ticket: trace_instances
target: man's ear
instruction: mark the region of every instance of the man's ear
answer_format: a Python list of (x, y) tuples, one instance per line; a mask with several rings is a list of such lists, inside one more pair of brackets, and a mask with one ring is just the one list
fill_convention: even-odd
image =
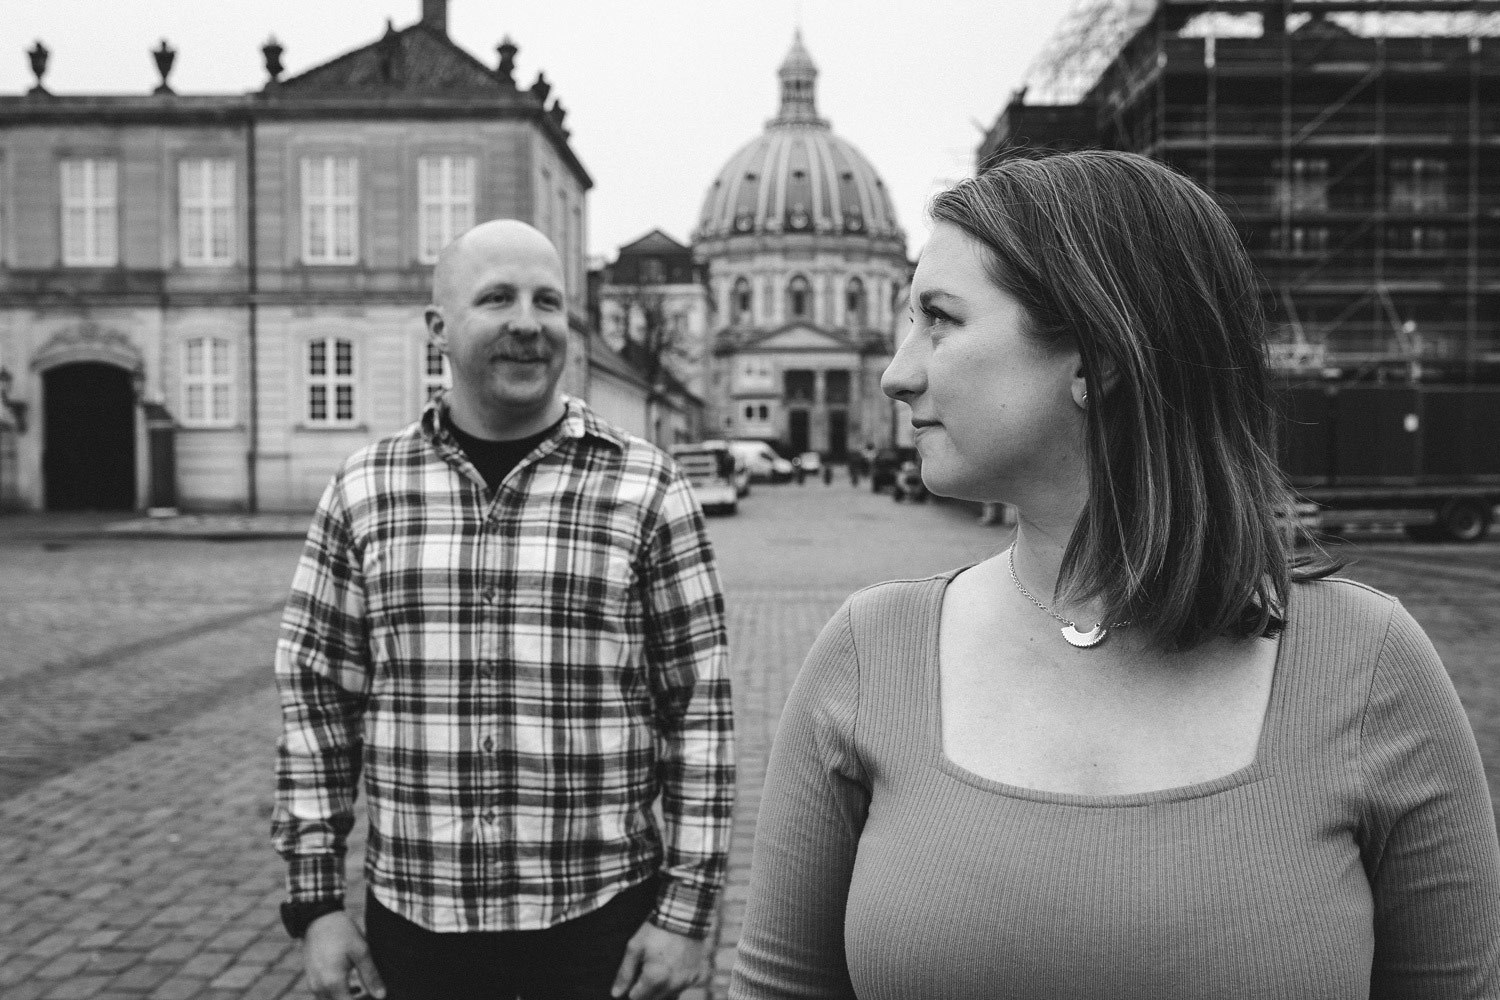
[(429, 305), (424, 312), (424, 318), (428, 333), (428, 341), (446, 354), (447, 349), (444, 318), (441, 308), (435, 305)]

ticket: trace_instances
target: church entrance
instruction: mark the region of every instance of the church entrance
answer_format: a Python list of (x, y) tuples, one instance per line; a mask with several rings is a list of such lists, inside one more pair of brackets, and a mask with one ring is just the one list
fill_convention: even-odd
[(788, 414), (788, 433), (790, 449), (793, 455), (799, 455), (804, 452), (810, 450), (810, 415), (807, 409), (791, 409)]
[(43, 374), (44, 416), (43, 468), (47, 505), (49, 510), (134, 510), (136, 497), (135, 400), (129, 371), (114, 365), (97, 362), (79, 362), (56, 367)]
[(829, 438), (828, 451), (830, 459), (835, 462), (846, 462), (848, 446), (848, 412), (841, 410), (830, 410), (828, 414), (828, 426)]

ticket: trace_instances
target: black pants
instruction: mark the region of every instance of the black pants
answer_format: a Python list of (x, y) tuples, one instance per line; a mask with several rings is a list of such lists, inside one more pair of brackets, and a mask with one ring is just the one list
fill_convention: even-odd
[(392, 912), (367, 893), (366, 932), (371, 954), (386, 986), (388, 1000), (582, 1000), (607, 1000), (627, 943), (654, 908), (657, 892), (656, 878), (621, 892), (598, 910), (541, 931), (442, 933), (429, 931)]

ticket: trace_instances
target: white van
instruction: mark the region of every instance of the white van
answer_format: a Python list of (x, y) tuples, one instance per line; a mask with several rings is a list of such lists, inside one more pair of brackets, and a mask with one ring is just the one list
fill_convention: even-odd
[(759, 440), (737, 440), (729, 442), (729, 448), (745, 465), (751, 480), (775, 483), (788, 481), (792, 478), (794, 470), (791, 462), (777, 454), (769, 443)]
[(737, 462), (734, 456), (723, 442), (703, 442), (695, 444), (677, 444), (671, 446), (670, 453), (692, 488), (705, 513), (736, 513), (740, 494), (735, 475)]

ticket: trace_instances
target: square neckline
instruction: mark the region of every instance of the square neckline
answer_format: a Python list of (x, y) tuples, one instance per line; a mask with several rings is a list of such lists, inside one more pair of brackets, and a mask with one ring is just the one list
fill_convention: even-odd
[(929, 706), (923, 735), (927, 762), (955, 780), (1001, 796), (1050, 804), (1088, 808), (1127, 808), (1202, 798), (1265, 780), (1275, 775), (1274, 763), (1281, 741), (1275, 738), (1285, 714), (1289, 683), (1286, 675), (1293, 657), (1292, 646), (1300, 641), (1291, 612), (1291, 593), (1273, 667), (1271, 688), (1263, 714), (1254, 756), (1248, 764), (1218, 777), (1167, 788), (1125, 793), (1078, 793), (1019, 786), (983, 776), (951, 760), (943, 747), (942, 688), (940, 645), (941, 615), (949, 586), (958, 575), (977, 564), (969, 564), (935, 577), (934, 614), (927, 617), (931, 624), (923, 670), (924, 699)]

